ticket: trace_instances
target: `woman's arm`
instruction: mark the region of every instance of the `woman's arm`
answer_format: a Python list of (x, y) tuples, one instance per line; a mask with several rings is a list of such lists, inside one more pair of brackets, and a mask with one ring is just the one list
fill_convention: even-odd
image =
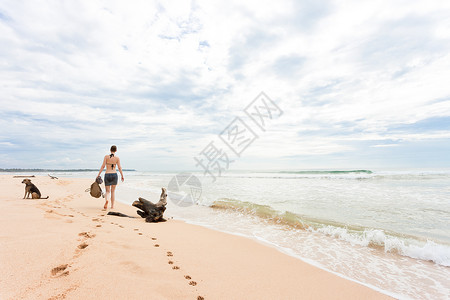
[(122, 168), (120, 162), (120, 158), (117, 158), (117, 166), (120, 173), (121, 175), (121, 179), (123, 183), (124, 180), (124, 176), (122, 170)]
[(99, 177), (101, 174), (106, 165), (106, 157), (105, 155), (102, 166), (101, 167), (97, 177)]

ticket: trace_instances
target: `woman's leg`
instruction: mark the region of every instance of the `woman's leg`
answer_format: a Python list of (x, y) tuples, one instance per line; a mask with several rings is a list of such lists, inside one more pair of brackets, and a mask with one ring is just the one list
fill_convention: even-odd
[(104, 205), (104, 209), (107, 209), (108, 201), (109, 197), (111, 193), (111, 186), (105, 186), (106, 189), (105, 198), (106, 201)]
[(114, 208), (115, 194), (116, 185), (112, 185), (111, 188), (111, 209), (113, 209)]

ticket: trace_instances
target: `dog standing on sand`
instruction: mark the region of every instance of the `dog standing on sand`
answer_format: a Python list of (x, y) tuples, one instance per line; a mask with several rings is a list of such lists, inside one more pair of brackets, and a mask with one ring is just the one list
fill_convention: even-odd
[(41, 198), (41, 194), (38, 188), (33, 184), (32, 184), (30, 179), (25, 179), (21, 182), (24, 183), (26, 185), (25, 188), (25, 194), (23, 199), (28, 198), (29, 198), (30, 193), (32, 198), (33, 199), (47, 199), (50, 197), (48, 196), (45, 198)]

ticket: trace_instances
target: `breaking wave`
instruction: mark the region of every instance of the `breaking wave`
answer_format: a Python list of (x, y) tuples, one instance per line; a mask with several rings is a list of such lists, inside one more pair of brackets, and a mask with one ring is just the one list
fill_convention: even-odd
[(298, 229), (327, 235), (348, 242), (353, 245), (365, 246), (382, 249), (387, 252), (422, 260), (430, 261), (443, 266), (450, 267), (450, 245), (440, 244), (430, 240), (424, 240), (420, 238), (379, 229), (367, 228), (360, 226), (353, 226), (327, 220), (322, 220), (308, 217), (287, 211), (283, 212), (279, 212), (268, 205), (262, 205), (249, 202), (226, 198), (215, 201), (209, 206), (214, 209), (233, 211), (246, 215), (259, 217), (260, 221), (278, 224), (286, 227), (286, 229)]
[(281, 171), (278, 173), (297, 174), (306, 174), (304, 175), (311, 174), (321, 175), (330, 174), (370, 174), (374, 173), (370, 170), (321, 170), (312, 170), (310, 171), (306, 170), (304, 171)]

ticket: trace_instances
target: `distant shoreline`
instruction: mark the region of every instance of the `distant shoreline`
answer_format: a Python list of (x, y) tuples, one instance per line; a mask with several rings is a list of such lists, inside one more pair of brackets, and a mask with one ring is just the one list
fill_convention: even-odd
[[(82, 172), (97, 171), (100, 169), (27, 169), (15, 168), (1, 169), (0, 167), (0, 172)], [(134, 169), (123, 169), (123, 171), (137, 171)]]

